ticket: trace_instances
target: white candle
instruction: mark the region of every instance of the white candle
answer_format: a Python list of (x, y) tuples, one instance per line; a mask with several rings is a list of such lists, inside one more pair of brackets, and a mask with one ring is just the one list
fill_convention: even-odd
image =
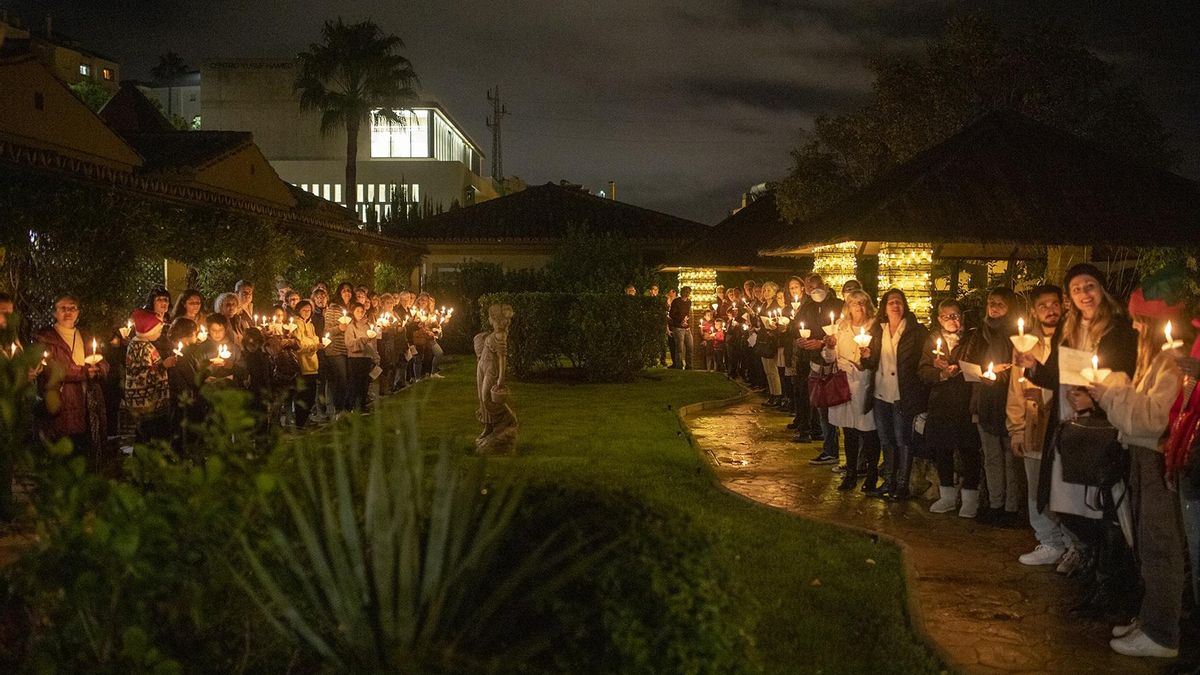
[(1094, 354), (1091, 360), (1092, 364), (1093, 371), (1099, 370), (1098, 369), (1098, 355)]
[(1172, 321), (1167, 321), (1164, 332), (1165, 333), (1166, 341), (1162, 347), (1164, 351), (1183, 346), (1183, 341), (1173, 339), (1172, 330)]
[(206, 341), (208, 336), (207, 330), (205, 325), (200, 325), (199, 332), (196, 339), (200, 342)]
[(936, 340), (936, 346), (932, 353), (937, 356), (944, 355), (941, 349), (943, 340), (939, 336)]
[(183, 344), (181, 340), (177, 345), (173, 352), (176, 356), (181, 357), (183, 356)]
[(98, 353), (98, 342), (94, 337), (92, 343), (93, 350), (92, 355), (86, 356), (84, 360), (86, 365), (95, 365), (103, 360), (103, 356)]
[(1024, 335), (1025, 323), (1024, 318), (1022, 317), (1018, 319), (1018, 325), (1019, 335), (1022, 336)]
[(994, 362), (989, 362), (988, 368), (984, 374), (983, 372), (983, 377), (990, 380), (996, 380), (997, 376), (994, 371)]

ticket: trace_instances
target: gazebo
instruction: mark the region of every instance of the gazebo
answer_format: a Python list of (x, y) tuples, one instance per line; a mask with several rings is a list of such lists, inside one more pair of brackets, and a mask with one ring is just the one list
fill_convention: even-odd
[(934, 294), (959, 292), (962, 268), (969, 261), (993, 261), (998, 272), (1010, 272), (1017, 261), (1046, 261), (1046, 279), (1057, 279), (1068, 264), (1082, 260), (1110, 261), (1127, 257), (1131, 249), (1195, 243), (1200, 227), (1200, 184), (1160, 168), (1144, 165), (1106, 150), (1093, 143), (1012, 112), (996, 112), (983, 117), (952, 137), (891, 170), (872, 184), (811, 219), (791, 226), (784, 235), (758, 252), (766, 256), (813, 257), (815, 269), (851, 269), (877, 256), (879, 288), (897, 287), (905, 290), (920, 318), (928, 319)]

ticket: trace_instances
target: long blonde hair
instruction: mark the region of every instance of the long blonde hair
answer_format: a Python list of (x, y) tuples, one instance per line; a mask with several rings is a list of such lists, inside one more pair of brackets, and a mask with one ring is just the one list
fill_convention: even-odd
[[(1138, 346), (1136, 368), (1133, 380), (1134, 387), (1139, 386), (1148, 374), (1155, 358), (1163, 352), (1162, 348), (1166, 341), (1164, 329), (1168, 319), (1156, 317), (1150, 317), (1136, 314), (1131, 316), (1138, 334)], [(1175, 318), (1173, 327), (1183, 322)]]
[(1069, 284), (1064, 293), (1067, 307), (1062, 325), (1062, 344), (1066, 346), (1087, 351), (1095, 351), (1100, 341), (1112, 328), (1114, 319), (1122, 315), (1122, 308), (1112, 296), (1102, 280), (1094, 278), (1101, 291), (1102, 300), (1097, 308), (1095, 317), (1088, 327), (1088, 334), (1091, 344), (1075, 344), (1075, 339), (1083, 322), (1082, 313), (1076, 306), (1071, 296)]

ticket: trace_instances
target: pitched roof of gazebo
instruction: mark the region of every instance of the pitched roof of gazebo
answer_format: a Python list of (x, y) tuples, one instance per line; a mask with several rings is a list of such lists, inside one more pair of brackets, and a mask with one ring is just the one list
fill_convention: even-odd
[(843, 241), (908, 241), (941, 244), (1093, 244), (1156, 246), (1193, 242), (1200, 227), (1200, 184), (1170, 172), (1125, 158), (1083, 139), (1012, 112), (998, 112), (987, 115), (956, 134), (889, 171), (873, 183), (811, 219), (792, 226), (761, 252), (770, 255), (801, 255), (822, 244)]
[(694, 267), (723, 269), (786, 270), (793, 266), (780, 259), (761, 256), (759, 250), (775, 243), (780, 231), (788, 227), (778, 209), (774, 191), (769, 191), (729, 216), (669, 257), (669, 267)]

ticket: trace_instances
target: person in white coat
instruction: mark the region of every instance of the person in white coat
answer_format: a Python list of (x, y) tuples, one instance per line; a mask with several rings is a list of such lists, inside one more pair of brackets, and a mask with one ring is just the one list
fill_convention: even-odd
[(873, 374), (863, 368), (859, 345), (855, 341), (855, 336), (870, 336), (875, 309), (869, 296), (861, 290), (852, 290), (844, 298), (843, 317), (838, 321), (836, 335), (827, 337), (821, 354), (827, 364), (836, 363), (840, 370), (846, 373), (851, 395), (850, 401), (828, 409), (829, 424), (842, 430), (846, 448), (846, 469), (838, 490), (854, 490), (860, 477), (857, 470), (862, 457), (869, 473), (878, 466), (880, 447), (873, 414), (866, 411), (868, 396), (867, 391)]

